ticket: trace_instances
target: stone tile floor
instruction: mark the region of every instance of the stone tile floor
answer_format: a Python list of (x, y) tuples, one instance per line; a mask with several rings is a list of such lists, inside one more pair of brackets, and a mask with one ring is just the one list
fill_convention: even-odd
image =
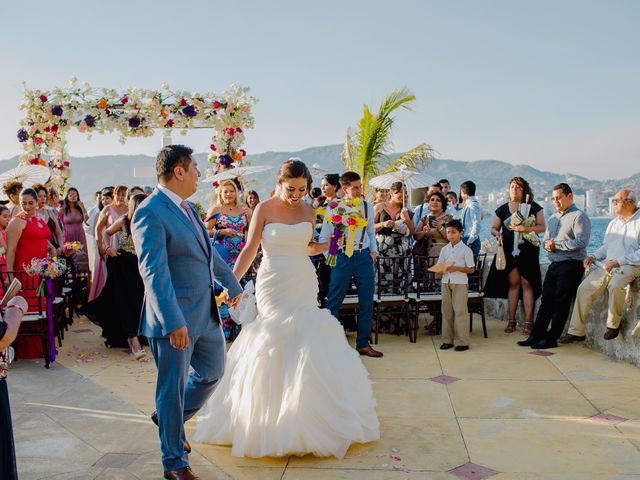
[[(549, 356), (530, 355), (531, 349), (516, 346), (519, 334), (504, 335), (502, 322), (489, 320), (489, 339), (483, 339), (480, 332), (473, 331), (471, 348), (468, 352), (439, 351), (440, 338), (420, 335), (417, 344), (410, 344), (406, 337), (383, 335), (378, 346), (386, 355), (381, 359), (363, 358), (373, 380), (381, 424), (382, 440), (365, 445), (354, 445), (342, 460), (307, 457), (248, 459), (230, 457), (230, 448), (195, 444), (190, 463), (202, 479), (258, 479), (263, 480), (326, 479), (584, 479), (640, 479), (640, 369), (611, 360), (580, 345), (561, 346)], [(147, 417), (152, 410), (155, 373), (153, 362), (136, 362), (125, 350), (108, 350), (102, 346), (98, 328), (85, 319), (79, 319), (68, 332), (58, 360), (48, 371), (37, 361), (21, 361), (13, 364), (9, 379), (20, 480), (53, 479), (162, 479), (157, 429)], [(187, 433), (194, 432), (190, 422)]]

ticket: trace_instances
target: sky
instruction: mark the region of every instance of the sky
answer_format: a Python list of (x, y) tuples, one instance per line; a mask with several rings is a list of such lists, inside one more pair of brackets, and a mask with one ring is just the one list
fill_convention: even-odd
[[(248, 86), (259, 101), (255, 108), (255, 129), (246, 133), (248, 153), (301, 150), (307, 147), (343, 143), (346, 129), (356, 125), (365, 103), (374, 108), (395, 88), (407, 87), (417, 96), (412, 111), (398, 111), (393, 137), (393, 149), (400, 152), (424, 142), (436, 149), (439, 158), (465, 160), (494, 159), (560, 173), (572, 172), (596, 179), (625, 177), (640, 172), (640, 2), (635, 0), (439, 0), (359, 0), (281, 1), (155, 0), (92, 2), (72, 0), (0, 3), (0, 160), (21, 153), (16, 134), (22, 114), (19, 109), (24, 83), (32, 90), (66, 86), (71, 76), (95, 86), (123, 89), (130, 87), (159, 88), (165, 82), (177, 89), (222, 92), (233, 83)], [(69, 153), (74, 156), (134, 153), (154, 155), (161, 146), (160, 136), (119, 143), (116, 135), (94, 136), (90, 142), (81, 133), (69, 135)], [(178, 140), (206, 152), (211, 132), (195, 131)]]

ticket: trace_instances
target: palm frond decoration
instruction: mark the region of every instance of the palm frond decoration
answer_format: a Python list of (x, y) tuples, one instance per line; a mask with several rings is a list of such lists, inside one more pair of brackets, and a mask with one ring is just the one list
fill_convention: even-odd
[(388, 155), (392, 145), (391, 136), (394, 123), (393, 113), (401, 108), (409, 110), (416, 97), (406, 88), (392, 91), (382, 102), (377, 113), (373, 113), (368, 105), (364, 105), (363, 114), (354, 133), (348, 131), (342, 156), (345, 167), (360, 174), (364, 190), (369, 178), (379, 174), (381, 170), (396, 169), (401, 164), (415, 168), (421, 165), (425, 167), (429, 160), (431, 149), (427, 144), (421, 144), (393, 161), (389, 160)]
[(387, 173), (398, 170), (401, 165), (406, 167), (407, 170), (413, 170), (421, 172), (426, 168), (433, 157), (434, 150), (427, 144), (423, 143), (402, 154), (398, 157), (387, 163), (382, 173)]

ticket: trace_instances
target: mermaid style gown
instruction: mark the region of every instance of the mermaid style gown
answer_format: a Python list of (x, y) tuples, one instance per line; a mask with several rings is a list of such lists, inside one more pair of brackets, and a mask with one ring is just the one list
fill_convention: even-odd
[(342, 326), (328, 311), (317, 307), (317, 277), (306, 249), (314, 227), (309, 221), (295, 224), (272, 223), (264, 226), (262, 244), (264, 254), (256, 281), (257, 320), (245, 324), (227, 354), (225, 374), (203, 410), (197, 428), (195, 439), (200, 442), (232, 446), (232, 455), (251, 457), (315, 454), (313, 455), (343, 457), (352, 442), (363, 443), (379, 439), (379, 423), (376, 413), (371, 381), (358, 353), (348, 344)]

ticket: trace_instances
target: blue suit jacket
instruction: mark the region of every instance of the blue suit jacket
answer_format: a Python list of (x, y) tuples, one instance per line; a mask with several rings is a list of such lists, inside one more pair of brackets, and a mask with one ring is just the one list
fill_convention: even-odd
[[(139, 259), (139, 270), (145, 285), (145, 296), (140, 325), (140, 334), (153, 338), (164, 337), (181, 326), (187, 326), (190, 337), (202, 335), (210, 323), (219, 319), (213, 295), (214, 280), (228, 289), (230, 298), (242, 293), (242, 289), (228, 265), (208, 242), (204, 245), (188, 216), (166, 195), (157, 189), (138, 207), (133, 217), (131, 226), (134, 243)], [(199, 221), (205, 239), (209, 238), (204, 225)]]

